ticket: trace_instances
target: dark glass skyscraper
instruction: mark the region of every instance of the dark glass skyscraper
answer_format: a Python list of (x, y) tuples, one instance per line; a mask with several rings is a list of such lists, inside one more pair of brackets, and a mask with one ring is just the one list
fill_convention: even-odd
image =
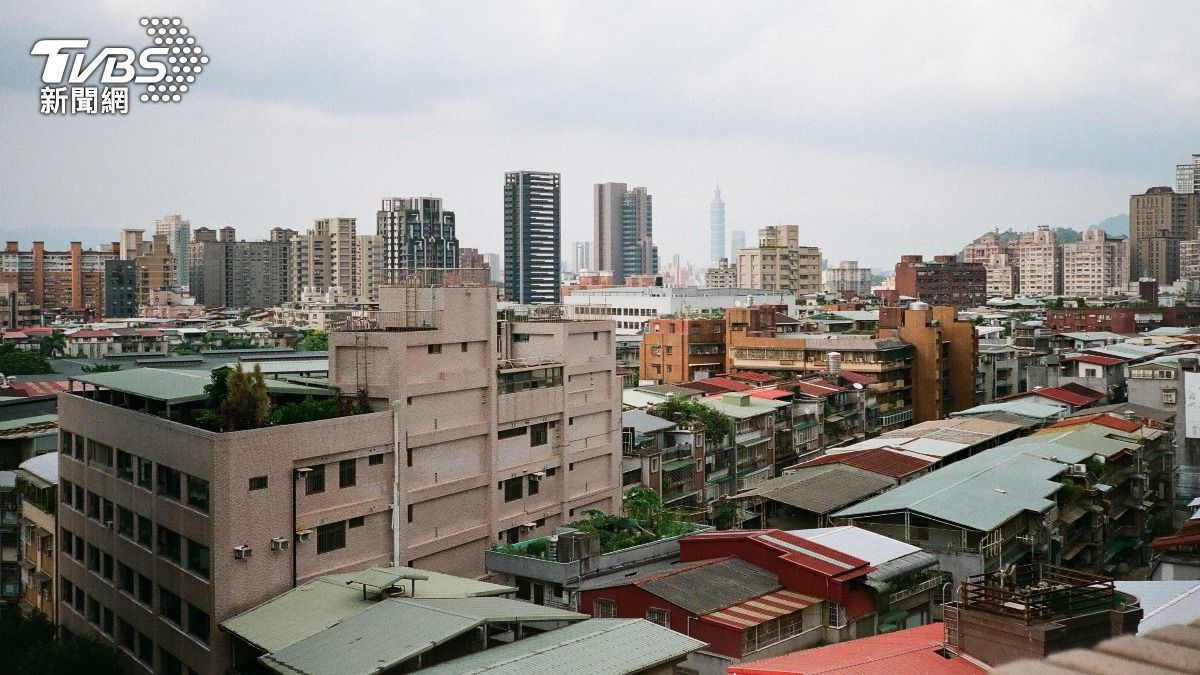
[(443, 210), (441, 198), (416, 197), (384, 199), (377, 215), (377, 234), (384, 238), (383, 281), (390, 283), (398, 282), (406, 272), (431, 268), (450, 269), (458, 267), (459, 243), (456, 237), (454, 212)]
[(506, 173), (504, 192), (504, 286), (506, 298), (511, 301), (529, 304), (554, 304), (561, 302), (561, 275), (560, 262), (561, 240), (561, 206), (560, 173), (517, 171)]

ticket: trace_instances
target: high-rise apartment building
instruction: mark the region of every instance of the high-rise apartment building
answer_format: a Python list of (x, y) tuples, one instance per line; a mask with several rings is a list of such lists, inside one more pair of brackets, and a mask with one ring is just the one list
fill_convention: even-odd
[(1195, 280), (1200, 281), (1200, 240), (1194, 239), (1181, 241), (1179, 245), (1180, 271), (1180, 278), (1191, 281)]
[(1176, 192), (1183, 194), (1193, 194), (1200, 193), (1200, 154), (1192, 154), (1192, 162), (1188, 164), (1181, 164), (1176, 166)]
[(603, 183), (594, 185), (594, 243), (592, 253), (594, 271), (608, 271), (612, 273), (614, 284), (623, 285), (627, 276), (658, 274), (658, 251), (653, 242), (653, 228), (652, 197), (644, 187), (629, 189), (626, 183)]
[[(87, 375), (58, 403), (61, 436), (58, 570), (62, 627), (122, 646), (132, 670), (223, 675), (232, 661), (230, 638), (216, 627), (227, 618), (319, 576), (393, 563), (471, 577), (483, 575), (484, 551), (497, 543), (539, 538), (595, 509), (612, 514), (621, 509), (621, 391), (616, 371), (612, 322), (605, 320), (575, 321), (507, 314), (497, 319), (495, 293), (478, 287), (393, 287), (381, 287), (381, 311), (349, 332), (330, 333), (330, 384), (370, 407), (367, 413), (239, 431), (212, 432), (192, 425), (204, 405), (204, 375), (144, 369)], [(277, 403), (333, 393), (269, 379), (268, 391)]]
[(716, 265), (707, 269), (705, 273), (704, 287), (708, 288), (733, 288), (737, 287), (737, 270), (736, 265), (730, 265), (727, 259), (721, 258)]
[(291, 297), (296, 300), (307, 290), (316, 293), (324, 293), (336, 287), (352, 298), (359, 295), (357, 254), (359, 246), (356, 237), (356, 218), (328, 218), (315, 220), (313, 226), (306, 233), (290, 237)]
[(1128, 241), (1124, 238), (1113, 237), (1100, 228), (1090, 228), (1084, 231), (1081, 241), (1063, 244), (1063, 295), (1075, 297), (1099, 297), (1112, 294), (1128, 286), (1129, 267)]
[(119, 252), (120, 260), (132, 260), (138, 256), (142, 248), (145, 230), (141, 229), (125, 229), (121, 231), (121, 236), (119, 244)]
[(873, 276), (871, 269), (859, 267), (858, 261), (840, 261), (836, 267), (830, 267), (824, 270), (824, 289), (825, 293), (839, 297), (843, 292), (848, 292), (857, 297), (864, 298), (871, 296), (871, 284)]
[(192, 266), (190, 292), (199, 304), (209, 307), (255, 307), (264, 308), (273, 307), (292, 299), (291, 262), (292, 243), (287, 230), (275, 228), (270, 241), (237, 241), (233, 228), (225, 228), (218, 239), (213, 231), (199, 228), (189, 253)]
[(821, 292), (821, 258), (820, 249), (814, 246), (801, 246), (799, 242), (798, 225), (775, 225), (759, 229), (758, 247), (752, 248), (743, 248), (739, 253), (736, 266), (739, 287), (790, 292), (797, 296)]
[(1027, 297), (1043, 297), (1057, 295), (1063, 293), (1063, 249), (1057, 242), (1055, 232), (1048, 226), (1039, 226), (1036, 231), (1024, 234), (1015, 242), (1009, 246), (1010, 254), (1017, 268), (1018, 276), (1018, 294)]
[(714, 191), (714, 197), (710, 206), (710, 263), (715, 266), (725, 255), (725, 204), (721, 198), (719, 186)]
[(560, 174), (549, 172), (516, 171), (506, 173), (504, 189), (504, 291), (507, 300), (528, 304), (559, 303), (561, 298), (561, 187)]
[(746, 234), (744, 230), (733, 230), (730, 234), (730, 244), (729, 259), (735, 263), (741, 250), (746, 247)]
[[(134, 260), (137, 274), (137, 302), (139, 306), (147, 304), (151, 293), (157, 291), (168, 290), (177, 287), (176, 280), (179, 274), (175, 266), (179, 258), (171, 248), (170, 234), (156, 233), (149, 243), (143, 242), (141, 250)], [(186, 253), (184, 259), (190, 259)]]
[(384, 250), (384, 239), (378, 235), (367, 234), (357, 236), (358, 251), (356, 256), (358, 301), (366, 303), (379, 303), (379, 288), (383, 280)]
[(911, 366), (911, 379), (904, 384), (912, 387), (913, 420), (915, 424), (948, 417), (952, 413), (976, 406), (976, 374), (978, 370), (978, 338), (973, 323), (958, 319), (957, 308), (952, 306), (909, 307), (886, 307), (881, 310), (879, 324), (879, 337), (898, 337), (913, 347), (914, 357)]
[(918, 299), (932, 305), (945, 305), (955, 307), (969, 307), (980, 306), (986, 302), (986, 271), (981, 263), (959, 262), (954, 255), (938, 255), (931, 261), (925, 261), (921, 255), (903, 255), (895, 267), (895, 291), (897, 295)]
[(1016, 296), (1019, 292), (1019, 269), (1008, 246), (1001, 243), (997, 232), (988, 232), (964, 249), (963, 262), (981, 264), (985, 267), (986, 281), (986, 293), (988, 298), (996, 297), (1009, 298)]
[(34, 240), (30, 251), (20, 251), (18, 242), (9, 241), (0, 255), (0, 283), (8, 284), (8, 290), (26, 294), (34, 306), (44, 310), (59, 309), (96, 316), (102, 315), (104, 310), (105, 262), (119, 257), (119, 242), (100, 249), (85, 251), (80, 242), (71, 242), (68, 251), (47, 251), (43, 242)]
[(1172, 283), (1179, 278), (1179, 246), (1181, 241), (1200, 238), (1200, 193), (1178, 193), (1167, 187), (1151, 187), (1144, 194), (1131, 195), (1129, 216), (1130, 232), (1130, 262), (1129, 279), (1134, 282), (1144, 278), (1156, 279), (1160, 284)]
[(169, 250), (174, 258), (174, 268), (177, 272), (174, 283), (182, 288), (187, 288), (190, 281), (188, 277), (190, 268), (188, 257), (188, 248), (191, 238), (191, 228), (190, 221), (186, 220), (179, 214), (169, 214), (155, 223), (155, 234), (166, 235)]
[(135, 260), (114, 259), (105, 261), (105, 291), (104, 314), (105, 318), (128, 318), (136, 316), (139, 308), (138, 297), (138, 277), (137, 264)]
[(409, 272), (420, 269), (451, 269), (458, 264), (459, 243), (456, 234), (454, 212), (443, 210), (442, 199), (429, 197), (383, 199), (377, 215), (377, 234), (383, 238), (384, 254), (384, 283), (397, 283), (403, 280)]

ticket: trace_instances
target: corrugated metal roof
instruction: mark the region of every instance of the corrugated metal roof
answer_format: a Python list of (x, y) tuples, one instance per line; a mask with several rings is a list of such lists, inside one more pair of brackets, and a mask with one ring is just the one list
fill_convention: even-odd
[(974, 675), (984, 673), (986, 669), (962, 658), (945, 658), (938, 652), (943, 648), (944, 632), (942, 624), (935, 623), (923, 626), (801, 651), (773, 658), (728, 666), (729, 675), (809, 675), (819, 673), (842, 673), (892, 675)]
[(678, 572), (666, 574), (637, 583), (640, 588), (694, 614), (705, 614), (721, 609), (773, 592), (782, 588), (775, 574), (738, 558), (730, 558)]
[(50, 484), (57, 484), (59, 481), (58, 458), (58, 452), (56, 451), (33, 457), (23, 462), (19, 466), (20, 470), (25, 471)]
[(365, 610), (292, 645), (260, 657), (260, 662), (285, 675), (368, 675), (394, 667), (485, 623), (498, 622), (581, 621), (587, 615), (505, 598), (482, 598), (416, 599), (390, 598), (375, 602)]
[(874, 448), (847, 452), (840, 452), (823, 456), (796, 465), (797, 468), (803, 468), (833, 464), (843, 464), (891, 477), (902, 477), (931, 466), (933, 459), (909, 455), (887, 448)]
[(1138, 599), (1144, 615), (1138, 625), (1138, 632), (1141, 633), (1168, 625), (1193, 622), (1200, 618), (1200, 581), (1123, 581), (1119, 580), (1115, 582), (1117, 591), (1132, 595)]
[(627, 410), (622, 413), (622, 427), (632, 427), (637, 433), (646, 434), (662, 431), (674, 428), (676, 424), (667, 420), (650, 414), (642, 410)]
[(780, 590), (700, 617), (699, 619), (741, 631), (781, 616), (799, 611), (820, 602), (821, 599), (786, 590)]
[(767, 480), (746, 491), (739, 493), (738, 497), (760, 497), (786, 504), (817, 514), (825, 514), (893, 486), (896, 481), (876, 473), (838, 464), (800, 470), (796, 473)]
[(855, 526), (838, 526), (833, 527), (793, 530), (789, 532), (796, 536), (813, 541), (863, 560), (873, 566), (877, 566), (922, 550), (918, 547)]
[(556, 675), (585, 672), (591, 675), (621, 675), (637, 672), (681, 660), (689, 653), (704, 647), (705, 643), (642, 619), (591, 619), (505, 645), (496, 647), (421, 670), (422, 675)]
[[(211, 383), (211, 372), (202, 369), (198, 370), (139, 368), (130, 370), (82, 375), (73, 378), (79, 381), (101, 387), (171, 404), (202, 400), (206, 398), (205, 386)], [(274, 394), (290, 394), (327, 396), (333, 393), (329, 389), (299, 385), (272, 379), (266, 379), (267, 391)]]
[(977, 406), (961, 411), (950, 413), (953, 418), (964, 417), (999, 412), (1037, 419), (1053, 419), (1062, 417), (1069, 412), (1069, 408), (1064, 405), (1026, 400), (1005, 400)]

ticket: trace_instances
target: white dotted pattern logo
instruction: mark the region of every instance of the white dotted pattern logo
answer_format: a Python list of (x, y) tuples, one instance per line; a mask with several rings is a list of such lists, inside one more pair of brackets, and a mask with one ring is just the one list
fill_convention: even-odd
[(181, 101), (204, 68), (209, 62), (209, 58), (179, 17), (142, 17), (140, 23), (155, 45), (168, 49), (167, 65), (168, 73), (160, 82), (149, 84), (139, 98), (141, 102), (156, 103), (177, 103)]

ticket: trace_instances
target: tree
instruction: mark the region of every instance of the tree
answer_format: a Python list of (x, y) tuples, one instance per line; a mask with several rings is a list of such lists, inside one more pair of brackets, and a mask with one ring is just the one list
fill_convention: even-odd
[(235, 431), (258, 428), (266, 426), (271, 405), (262, 371), (261, 365), (256, 364), (253, 372), (246, 373), (239, 362), (234, 370), (227, 374), (225, 382), (227, 393), (217, 411), (223, 431)]
[(635, 520), (648, 526), (651, 533), (656, 532), (662, 515), (662, 504), (660, 496), (654, 489), (644, 486), (638, 486), (627, 491), (624, 496), (623, 507), (627, 515)]
[(680, 425), (686, 425), (690, 423), (698, 423), (704, 426), (706, 439), (719, 445), (724, 443), (731, 429), (729, 419), (715, 410), (695, 401), (679, 399), (673, 399), (654, 406), (651, 412)]
[(37, 352), (19, 349), (12, 343), (0, 344), (0, 373), (9, 376), (16, 375), (49, 374), (55, 372), (46, 358)]
[(89, 374), (111, 372), (115, 372), (121, 370), (121, 364), (98, 364), (94, 365), (85, 365), (81, 366), (82, 373)]
[(332, 397), (315, 398), (308, 395), (303, 401), (287, 403), (273, 408), (269, 415), (269, 422), (273, 425), (288, 424), (326, 419), (336, 417), (338, 413), (338, 407), (336, 399)]
[(11, 609), (0, 613), (0, 673), (7, 675), (72, 675), (78, 673), (88, 673), (92, 675), (120, 675), (123, 671), (119, 654), (116, 649), (93, 638), (77, 636), (55, 640), (55, 627), (43, 614), (35, 612), (30, 617)]
[(39, 347), (42, 357), (50, 358), (61, 357), (65, 355), (66, 343), (65, 335), (60, 332), (55, 332), (42, 337)]
[(304, 337), (300, 342), (298, 346), (298, 351), (328, 351), (328, 334), (320, 331), (313, 331)]

